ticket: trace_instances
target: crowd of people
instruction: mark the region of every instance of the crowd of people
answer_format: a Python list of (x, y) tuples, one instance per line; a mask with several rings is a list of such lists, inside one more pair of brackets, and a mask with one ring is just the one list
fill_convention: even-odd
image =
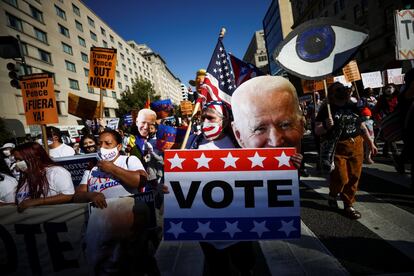
[[(405, 76), (405, 85), (399, 89), (393, 84), (386, 85), (379, 94), (374, 90), (366, 88), (361, 95), (353, 96), (354, 91), (337, 82), (329, 87), (328, 98), (321, 101), (318, 96), (310, 105), (300, 104), (295, 88), (286, 78), (271, 76), (259, 76), (240, 85), (234, 93), (231, 102), (232, 109), (222, 101), (212, 101), (204, 104), (186, 145), (186, 149), (260, 148), (295, 147), (297, 153), (290, 159), (298, 170), (303, 167), (302, 140), (306, 125), (310, 128), (321, 150), (319, 154), (321, 160), (317, 167), (329, 175), (329, 195), (327, 206), (339, 211), (338, 196), (344, 203), (343, 214), (351, 219), (360, 219), (361, 213), (353, 207), (363, 163), (374, 163), (373, 157), (378, 153), (376, 142), (380, 139), (384, 140), (383, 155), (388, 155), (390, 149), (398, 172), (404, 173), (404, 163), (411, 162), (412, 173), (413, 140), (414, 112), (414, 71), (410, 70)], [(124, 130), (102, 129), (97, 136), (85, 131), (78, 144), (70, 146), (64, 143), (61, 132), (55, 127), (47, 127), (48, 154), (39, 142), (29, 142), (18, 145), (7, 143), (1, 148), (0, 173), (0, 205), (16, 205), (19, 213), (32, 206), (56, 204), (91, 202), (96, 208), (104, 210), (107, 206), (107, 200), (152, 191), (156, 198), (156, 206), (162, 216), (164, 193), (169, 193), (163, 178), (163, 151), (157, 147), (157, 114), (149, 109), (141, 109), (129, 134)], [(201, 242), (200, 244), (212, 275), (230, 275), (232, 265), (243, 275), (249, 275), (255, 262), (252, 242)], [(85, 171), (79, 186), (75, 189), (69, 172), (55, 163), (53, 159), (78, 154), (96, 154), (96, 161)], [(399, 111), (401, 139), (405, 142), (403, 149), (399, 153), (395, 140), (387, 139), (381, 121)]]

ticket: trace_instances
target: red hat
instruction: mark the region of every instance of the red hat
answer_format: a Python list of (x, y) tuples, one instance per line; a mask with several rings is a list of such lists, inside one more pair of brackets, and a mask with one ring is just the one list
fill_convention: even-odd
[(364, 116), (370, 116), (372, 115), (371, 111), (368, 107), (364, 107), (361, 111), (361, 115)]

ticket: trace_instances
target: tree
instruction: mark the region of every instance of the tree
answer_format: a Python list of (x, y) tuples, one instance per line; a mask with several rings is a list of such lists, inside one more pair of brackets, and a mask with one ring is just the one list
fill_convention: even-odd
[(145, 104), (149, 95), (151, 102), (159, 100), (161, 96), (155, 95), (155, 91), (152, 85), (149, 81), (145, 80), (141, 80), (137, 79), (133, 84), (131, 88), (126, 89), (125, 91), (121, 93), (121, 97), (118, 101), (119, 108), (117, 111), (117, 117), (122, 118), (125, 114), (129, 114), (133, 109), (140, 109), (144, 108)]

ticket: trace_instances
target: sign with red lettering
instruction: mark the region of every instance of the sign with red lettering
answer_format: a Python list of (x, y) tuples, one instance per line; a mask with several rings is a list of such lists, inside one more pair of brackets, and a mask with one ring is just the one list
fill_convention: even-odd
[(294, 148), (277, 148), (273, 149), (231, 149), (209, 150), (165, 150), (165, 184), (169, 186), (170, 193), (165, 196), (164, 235), (164, 240), (200, 240), (198, 241), (281, 239), (300, 238), (300, 208), (298, 178), (298, 173), (289, 158), (296, 153)]
[(58, 123), (58, 118), (56, 102), (54, 90), (53, 78), (48, 73), (42, 73), (40, 74), (35, 74), (22, 76), (20, 82), (27, 125), (42, 124), (47, 124)]

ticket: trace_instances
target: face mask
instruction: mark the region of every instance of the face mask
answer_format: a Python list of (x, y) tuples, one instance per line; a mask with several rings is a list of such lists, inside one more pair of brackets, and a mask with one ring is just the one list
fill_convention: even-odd
[(6, 157), (9, 157), (11, 155), (11, 151), (9, 150), (4, 150), (3, 153)]
[(87, 153), (96, 152), (96, 146), (94, 145), (89, 145), (91, 146), (84, 147), (84, 148)]
[(218, 138), (222, 132), (222, 127), (221, 123), (203, 122), (202, 127), (202, 131), (205, 138), (210, 141), (214, 140)]
[(19, 161), (18, 161), (15, 163), (17, 168), (21, 171), (24, 172), (28, 169), (27, 163), (23, 160)]
[(390, 88), (386, 88), (384, 92), (386, 96), (387, 95), (388, 96), (393, 94), (395, 90), (393, 87), (388, 87)]
[(102, 159), (103, 160), (107, 161), (111, 161), (115, 159), (119, 152), (117, 147), (116, 147), (112, 149), (110, 149), (100, 148), (100, 155)]
[(52, 139), (48, 139), (47, 141), (48, 145), (49, 145), (53, 144), (53, 140)]

